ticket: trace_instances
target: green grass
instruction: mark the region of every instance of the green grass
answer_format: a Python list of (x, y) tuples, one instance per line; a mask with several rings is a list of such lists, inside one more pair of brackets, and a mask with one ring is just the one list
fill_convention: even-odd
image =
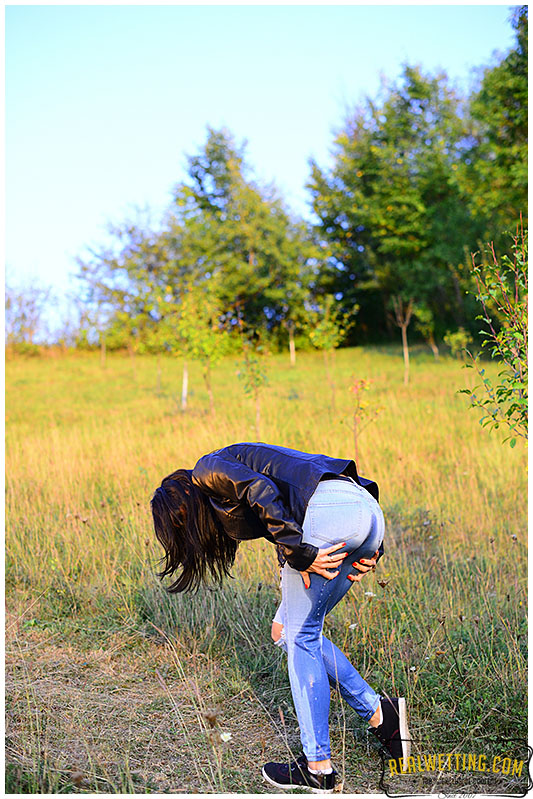
[[(163, 476), (179, 466), (191, 467), (204, 452), (238, 440), (255, 440), (255, 408), (237, 379), (238, 357), (228, 358), (213, 371), (216, 416), (211, 418), (199, 366), (191, 366), (189, 410), (180, 412), (181, 361), (169, 358), (162, 361), (162, 384), (158, 387), (156, 359), (110, 356), (104, 369), (94, 355), (7, 362), (6, 504), (7, 530), (7, 789), (12, 793), (73, 792), (265, 792), (256, 763), (300, 751), (283, 654), (269, 642), (270, 623), (279, 598), (274, 550), (265, 540), (241, 545), (233, 577), (218, 590), (206, 589), (194, 596), (167, 596), (153, 573), (160, 553), (151, 528), (149, 498)], [(501, 443), (502, 435), (486, 433), (458, 390), (474, 378), (458, 362), (413, 350), (410, 386), (404, 386), (400, 351), (394, 347), (342, 350), (336, 354), (336, 406), (333, 410), (322, 359), (317, 353), (300, 353), (294, 369), (283, 354), (269, 358), (269, 383), (261, 399), (261, 440), (347, 458), (354, 454), (350, 384), (363, 377), (373, 380), (368, 399), (382, 411), (360, 436), (359, 472), (377, 479), (387, 523), (386, 554), (377, 571), (354, 587), (328, 620), (328, 632), (375, 689), (408, 696), (412, 730), (421, 751), (449, 751), (450, 741), (467, 752), (526, 735), (526, 454), (521, 442), (513, 451)], [(380, 760), (366, 740), (365, 725), (333, 696), (331, 719), (334, 760), (344, 773), (346, 792), (376, 792)], [(230, 742), (220, 741), (220, 731), (232, 733)]]

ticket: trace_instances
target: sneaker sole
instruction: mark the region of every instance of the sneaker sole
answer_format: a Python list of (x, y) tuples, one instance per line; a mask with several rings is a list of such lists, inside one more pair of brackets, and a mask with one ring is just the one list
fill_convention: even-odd
[(285, 791), (300, 790), (304, 790), (315, 793), (333, 793), (338, 786), (335, 786), (335, 788), (329, 789), (324, 789), (314, 788), (310, 786), (303, 784), (281, 784), (276, 782), (268, 776), (263, 767), (262, 771), (262, 775), (265, 780), (272, 785), (280, 789)]
[(407, 773), (407, 759), (410, 755), (411, 749), (411, 739), (407, 723), (406, 701), (405, 698), (398, 698), (399, 726), (400, 736), (402, 740), (402, 755), (403, 765), (402, 772)]

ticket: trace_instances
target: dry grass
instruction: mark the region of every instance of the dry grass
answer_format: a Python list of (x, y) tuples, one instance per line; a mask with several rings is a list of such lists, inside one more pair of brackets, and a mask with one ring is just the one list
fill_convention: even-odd
[[(257, 763), (300, 751), (283, 656), (269, 644), (269, 626), (277, 601), (277, 574), (272, 546), (263, 541), (241, 546), (232, 581), (216, 592), (205, 590), (195, 597), (166, 597), (152, 574), (159, 554), (151, 529), (148, 500), (164, 474), (179, 466), (192, 466), (200, 454), (233, 441), (255, 439), (253, 407), (236, 379), (236, 357), (221, 364), (212, 376), (218, 415), (211, 419), (199, 370), (192, 368), (189, 412), (179, 413), (180, 362), (170, 358), (164, 363), (162, 391), (158, 392), (156, 359), (109, 358), (105, 370), (92, 356), (8, 363), (6, 473), (8, 624), (7, 660), (8, 788), (14, 792), (264, 792)], [(376, 689), (403, 693), (410, 700), (413, 731), (425, 752), (452, 739), (472, 748), (476, 742), (525, 735), (526, 529), (525, 450), (519, 445), (512, 451), (481, 428), (457, 391), (469, 377), (457, 362), (413, 352), (411, 386), (404, 387), (398, 350), (354, 350), (337, 353), (337, 408), (333, 412), (319, 354), (301, 354), (293, 371), (283, 355), (270, 358), (270, 384), (262, 397), (262, 438), (282, 445), (353, 457), (349, 384), (356, 378), (372, 378), (371, 400), (383, 407), (378, 420), (362, 433), (360, 471), (377, 479), (388, 524), (386, 555), (379, 570), (349, 595), (329, 621), (329, 632)], [(367, 742), (364, 724), (334, 701), (331, 719), (335, 763), (344, 771), (345, 792), (376, 792), (380, 761)], [(219, 715), (213, 728), (205, 714), (214, 708)], [(221, 730), (233, 735), (225, 744), (216, 738)]]
[[(52, 788), (88, 792), (176, 792), (211, 793), (219, 785), (218, 765), (231, 772), (232, 790), (244, 792), (261, 790), (259, 775), (249, 768), (262, 757), (270, 733), (276, 735), (269, 718), (246, 685), (231, 697), (221, 690), (234, 680), (234, 675), (224, 675), (224, 668), (198, 653), (180, 651), (162, 635), (156, 641), (143, 639), (135, 630), (109, 634), (98, 649), (80, 650), (46, 631), (24, 628), (9, 616), (11, 627), (6, 654), (6, 688), (8, 698), (7, 763), (16, 763), (20, 777), (31, 775), (36, 793), (46, 793)], [(230, 732), (231, 741), (221, 741), (220, 732)], [(230, 783), (226, 774), (221, 789)]]

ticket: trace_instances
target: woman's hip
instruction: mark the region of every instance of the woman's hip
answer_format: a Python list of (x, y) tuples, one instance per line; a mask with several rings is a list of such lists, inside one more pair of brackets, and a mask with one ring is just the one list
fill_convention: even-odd
[(363, 488), (354, 483), (330, 480), (319, 483), (309, 502), (303, 524), (303, 540), (320, 548), (325, 548), (334, 544), (344, 542), (346, 551), (359, 553), (361, 557), (366, 557), (358, 551), (369, 549), (370, 557), (382, 543), (385, 527), (382, 510), (376, 500)]

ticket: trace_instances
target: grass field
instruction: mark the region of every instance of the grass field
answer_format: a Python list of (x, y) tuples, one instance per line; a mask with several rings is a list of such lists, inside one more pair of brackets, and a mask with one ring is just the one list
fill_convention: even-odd
[[(171, 358), (162, 361), (162, 381), (158, 383), (156, 358), (112, 356), (103, 369), (96, 354), (7, 361), (6, 504), (7, 531), (6, 792), (167, 793), (266, 793), (258, 764), (301, 751), (283, 654), (270, 643), (269, 626), (279, 598), (274, 547), (263, 540), (240, 546), (233, 580), (190, 596), (167, 596), (154, 574), (161, 553), (152, 531), (148, 500), (163, 476), (178, 467), (191, 467), (203, 453), (236, 441), (255, 440), (255, 408), (237, 379), (238, 357), (229, 357), (213, 371), (216, 416), (211, 416), (199, 366), (191, 368), (189, 410), (180, 412), (181, 361)], [(477, 413), (457, 391), (474, 378), (458, 361), (413, 351), (410, 386), (402, 385), (403, 364), (397, 347), (340, 350), (336, 356), (336, 407), (333, 411), (322, 359), (317, 353), (300, 353), (293, 369), (285, 355), (272, 355), (261, 407), (261, 440), (339, 457), (354, 457), (351, 385), (356, 378), (373, 380), (367, 399), (382, 412), (360, 435), (359, 472), (378, 481), (387, 524), (385, 555), (376, 572), (355, 585), (328, 621), (328, 632), (375, 689), (407, 696), (416, 751), (504, 752), (506, 739), (526, 739), (526, 453), (522, 441), (513, 450), (479, 426)], [(380, 758), (366, 737), (366, 725), (333, 696), (331, 720), (334, 765), (343, 773), (345, 793), (370, 793), (379, 790)], [(465, 773), (461, 787), (468, 792), (518, 791), (519, 778)], [(446, 774), (403, 777), (402, 790), (443, 791)]]

